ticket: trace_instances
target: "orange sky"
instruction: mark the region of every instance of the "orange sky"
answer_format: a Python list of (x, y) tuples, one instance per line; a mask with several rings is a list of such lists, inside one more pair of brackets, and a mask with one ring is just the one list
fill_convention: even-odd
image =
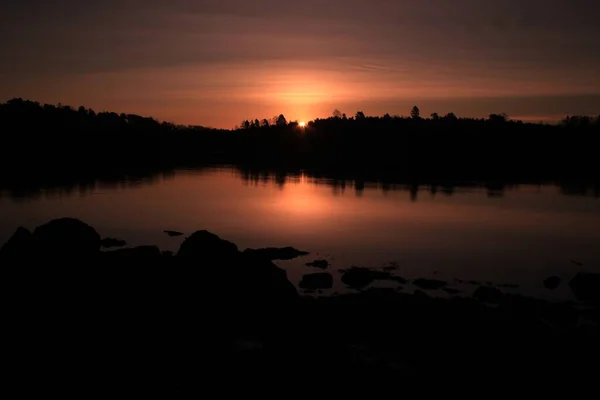
[(247, 118), (269, 118), (282, 112), (289, 120), (305, 120), (329, 116), (335, 107), (352, 116), (358, 109), (372, 115), (407, 114), (414, 103), (420, 106), (423, 115), (452, 112), (464, 116), (480, 116), (504, 112), (515, 118), (554, 120), (568, 114), (600, 114), (600, 57), (592, 50), (600, 47), (600, 28), (592, 11), (599, 8), (596, 1), (576, 0), (571, 2), (531, 0), (525, 6), (518, 0), (456, 1), (451, 8), (445, 0), (427, 0), (420, 2), (375, 0), (367, 7), (357, 0), (308, 0), (301, 3), (289, 0), (258, 0), (254, 2), (231, 0), (194, 2), (190, 0), (158, 1), (107, 1), (93, 5), (67, 0), (51, 6), (39, 0), (24, 0), (14, 4), (0, 4), (0, 26), (4, 39), (0, 44), (3, 57), (0, 63), (0, 101), (17, 96), (43, 102), (88, 106), (95, 109), (142, 114), (173, 122), (230, 128)]

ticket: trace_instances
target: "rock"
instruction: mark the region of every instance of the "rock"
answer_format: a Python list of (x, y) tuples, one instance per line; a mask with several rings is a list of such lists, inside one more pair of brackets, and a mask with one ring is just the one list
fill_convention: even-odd
[(237, 246), (231, 242), (227, 241), (212, 233), (205, 230), (201, 230), (194, 233), (184, 240), (179, 249), (177, 257), (195, 261), (218, 260), (224, 261), (238, 255), (239, 253)]
[(594, 304), (600, 304), (600, 274), (594, 273), (580, 272), (569, 282), (569, 286), (579, 301)]
[(126, 246), (127, 245), (126, 241), (117, 239), (115, 238), (108, 237), (101, 240), (101, 247), (105, 248), (122, 247)]
[(362, 267), (352, 267), (345, 271), (341, 279), (343, 283), (352, 288), (357, 289), (361, 289), (369, 285), (375, 280), (389, 280), (404, 284), (407, 282), (404, 278), (397, 276), (392, 276), (389, 272), (377, 271)]
[(176, 237), (183, 236), (184, 234), (184, 233), (177, 231), (167, 230), (162, 231), (170, 237)]
[(446, 286), (448, 282), (432, 279), (418, 278), (412, 282), (412, 284), (423, 289), (430, 290), (437, 290), (442, 288)]
[(231, 267), (225, 271), (223, 285), (233, 284), (240, 293), (247, 292), (246, 288), (251, 289), (253, 294), (248, 296), (276, 304), (280, 301), (294, 300), (298, 297), (298, 293), (294, 285), (288, 280), (286, 271), (278, 267), (270, 261), (256, 255), (250, 254), (239, 253), (237, 259)]
[(324, 289), (328, 289), (332, 288), (333, 284), (333, 278), (331, 274), (327, 273), (315, 273), (311, 274), (307, 274), (303, 276), (301, 281), (299, 287), (303, 289), (313, 290)]
[(315, 261), (307, 263), (304, 265), (308, 266), (321, 269), (327, 269), (329, 265), (329, 264), (327, 260), (315, 260)]
[(18, 227), (14, 234), (11, 237), (2, 247), (0, 250), (0, 259), (20, 259), (30, 254), (32, 235), (30, 231), (23, 227)]
[(451, 295), (455, 295), (456, 294), (461, 293), (461, 291), (457, 289), (446, 287), (445, 287), (441, 289)]
[(112, 257), (138, 257), (142, 258), (153, 257), (157, 258), (161, 256), (161, 252), (157, 246), (139, 246), (137, 247), (120, 249), (113, 251), (103, 253)]
[(301, 251), (292, 247), (276, 248), (268, 247), (270, 248), (250, 249), (246, 249), (243, 253), (252, 253), (260, 256), (271, 261), (276, 260), (291, 260), (301, 256), (305, 256), (311, 253), (305, 251)]
[(482, 302), (496, 304), (500, 303), (503, 298), (504, 294), (498, 289), (493, 287), (483, 286), (479, 286), (475, 291), (472, 297)]
[(101, 244), (101, 238), (94, 228), (83, 222), (77, 219), (71, 218), (62, 218), (53, 220), (36, 228), (33, 233), (32, 238), (35, 248), (37, 254), (44, 257), (77, 258), (90, 258), (97, 257), (99, 253)]
[(557, 288), (560, 284), (562, 281), (562, 279), (556, 276), (552, 276), (547, 278), (543, 281), (544, 286), (548, 289), (553, 290)]

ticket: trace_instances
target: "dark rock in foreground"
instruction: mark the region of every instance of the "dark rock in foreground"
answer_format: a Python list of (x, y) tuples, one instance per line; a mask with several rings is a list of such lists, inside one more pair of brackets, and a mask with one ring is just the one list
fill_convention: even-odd
[(101, 240), (101, 247), (105, 248), (122, 247), (126, 246), (127, 245), (126, 241), (110, 237)]
[(327, 269), (329, 265), (329, 262), (326, 260), (315, 260), (315, 261), (307, 263), (304, 265), (311, 267), (322, 269)]
[(184, 240), (179, 249), (177, 256), (182, 258), (195, 259), (200, 261), (207, 260), (219, 260), (230, 259), (237, 256), (239, 253), (237, 246), (231, 242), (227, 241), (212, 233), (205, 230), (194, 232), (194, 233)]
[(333, 287), (333, 278), (331, 274), (327, 273), (314, 273), (312, 274), (307, 274), (303, 276), (301, 281), (299, 287), (303, 289), (313, 290), (324, 289), (329, 289)]
[(310, 254), (309, 252), (299, 250), (292, 247), (276, 248), (268, 247), (270, 248), (251, 249), (247, 249), (243, 252), (259, 256), (272, 261), (277, 260), (291, 260), (303, 256)]
[[(93, 267), (126, 266), (127, 269), (119, 269), (119, 279), (126, 278), (133, 268), (154, 266), (169, 267), (162, 272), (164, 279), (160, 283), (182, 292), (197, 293), (197, 297), (218, 299), (232, 305), (237, 303), (239, 311), (256, 303), (278, 305), (296, 301), (298, 294), (296, 288), (287, 278), (286, 272), (275, 265), (260, 252), (240, 253), (236, 245), (210, 232), (204, 230), (193, 233), (182, 243), (175, 258), (172, 253), (161, 253), (157, 246), (142, 246), (101, 252), (100, 247), (102, 243), (98, 234), (92, 227), (76, 219), (65, 218), (54, 220), (35, 229), (33, 235), (24, 228), (19, 228), (12, 237), (3, 247), (1, 252), (3, 265), (26, 264), (32, 261), (53, 262), (58, 269), (52, 270), (58, 277), (65, 267), (77, 267), (77, 277), (89, 272), (99, 284), (102, 280)], [(148, 279), (159, 270), (147, 270), (138, 279)], [(74, 279), (66, 276), (61, 283)]]
[(580, 272), (569, 282), (569, 286), (579, 301), (597, 305), (600, 304), (600, 274), (596, 273)]
[(556, 276), (552, 276), (547, 278), (543, 281), (545, 288), (552, 290), (556, 289), (560, 284), (562, 281), (562, 279)]
[(33, 233), (32, 240), (37, 255), (52, 258), (56, 257), (65, 258), (79, 258), (83, 259), (96, 257), (100, 251), (101, 239), (96, 230), (87, 224), (79, 220), (72, 218), (62, 218), (53, 220), (36, 228)]
[[(239, 252), (236, 245), (207, 231), (197, 231), (182, 244), (177, 256), (162, 255), (154, 245), (103, 252), (82, 242), (89, 257), (76, 259), (75, 268), (65, 268), (63, 263), (29, 263), (27, 268), (2, 268), (5, 298), (3, 335), (7, 344), (2, 360), (10, 367), (4, 377), (23, 388), (30, 388), (32, 381), (44, 390), (84, 392), (100, 387), (110, 392), (154, 393), (203, 395), (215, 385), (221, 392), (231, 386), (240, 387), (247, 394), (251, 386), (264, 393), (266, 376), (281, 385), (286, 377), (298, 377), (318, 364), (326, 366), (327, 377), (339, 387), (390, 385), (397, 390), (403, 379), (423, 378), (427, 381), (497, 378), (499, 385), (505, 385), (508, 364), (511, 376), (541, 376), (543, 381), (572, 378), (578, 383), (586, 373), (593, 378), (598, 374), (590, 360), (598, 360), (598, 308), (585, 306), (590, 323), (580, 324), (580, 305), (557, 304), (502, 292), (486, 286), (479, 287), (473, 297), (436, 298), (418, 290), (412, 296), (390, 288), (374, 288), (357, 293), (328, 296), (299, 296), (286, 274), (260, 252)], [(1, 264), (28, 255), (41, 242), (25, 229), (19, 229), (0, 252), (13, 255)], [(344, 272), (346, 281), (363, 284), (374, 279), (402, 280), (385, 272), (353, 268)], [(301, 284), (309, 294), (333, 287), (333, 276), (326, 273), (305, 275)], [(582, 298), (593, 299), (597, 274), (584, 274), (570, 283)], [(60, 228), (63, 245), (80, 232), (90, 233), (85, 224), (68, 222)], [(71, 251), (81, 243), (72, 239)], [(87, 237), (95, 244), (95, 234)]]

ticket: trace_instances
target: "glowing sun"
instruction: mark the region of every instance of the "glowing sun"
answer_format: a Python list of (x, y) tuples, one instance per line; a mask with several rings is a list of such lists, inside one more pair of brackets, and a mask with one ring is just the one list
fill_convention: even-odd
[(306, 124), (305, 122), (299, 122), (299, 126), (303, 128), (307, 125)]

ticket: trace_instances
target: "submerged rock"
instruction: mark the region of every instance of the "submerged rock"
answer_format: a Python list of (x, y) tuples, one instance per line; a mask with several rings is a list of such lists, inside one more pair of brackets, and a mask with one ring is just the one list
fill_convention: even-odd
[(168, 230), (164, 230), (163, 233), (167, 234), (170, 237), (176, 237), (183, 236), (184, 234), (184, 233), (177, 231)]
[(321, 269), (327, 269), (329, 265), (329, 262), (326, 260), (315, 260), (315, 261), (307, 263), (304, 265), (308, 266)]
[(291, 260), (301, 256), (304, 256), (310, 254), (309, 252), (299, 250), (292, 247), (277, 248), (269, 247), (270, 248), (250, 249), (246, 249), (243, 253), (251, 253), (270, 260)]
[(595, 304), (600, 304), (600, 274), (596, 273), (580, 272), (569, 282), (569, 286), (579, 301)]
[(543, 281), (544, 286), (548, 289), (553, 290), (557, 288), (560, 284), (562, 281), (562, 279), (556, 276), (552, 276), (547, 278)]
[(333, 278), (331, 274), (327, 273), (314, 273), (312, 274), (307, 274), (303, 276), (301, 281), (299, 285), (302, 289), (314, 290), (323, 289), (329, 289), (333, 287)]
[(105, 248), (122, 247), (123, 247), (127, 245), (126, 241), (110, 237), (108, 237), (101, 240), (101, 247)]

